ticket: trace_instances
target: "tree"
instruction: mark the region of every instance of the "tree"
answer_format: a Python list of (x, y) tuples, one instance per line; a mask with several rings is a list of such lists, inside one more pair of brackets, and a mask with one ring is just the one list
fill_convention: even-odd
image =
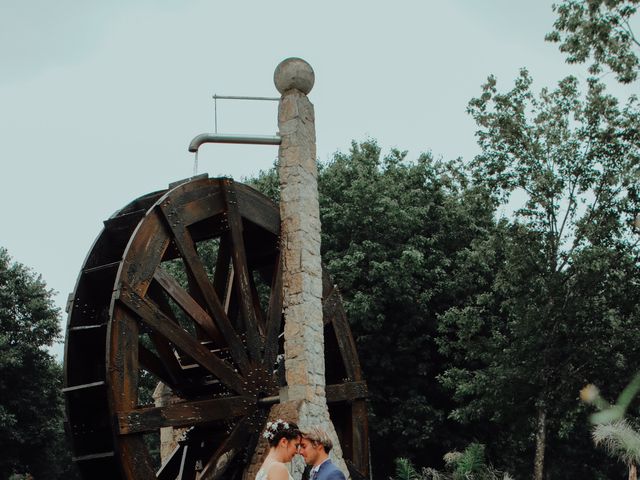
[(552, 6), (558, 15), (554, 25), (554, 31), (545, 36), (548, 41), (560, 43), (560, 50), (568, 55), (566, 60), (570, 63), (583, 63), (591, 58), (593, 62), (589, 69), (592, 74), (600, 73), (604, 64), (616, 74), (618, 80), (623, 83), (630, 83), (637, 78), (640, 65), (638, 55), (640, 44), (634, 33), (630, 23), (637, 10), (640, 0), (564, 0), (561, 4)]
[(29, 473), (38, 478), (72, 478), (62, 424), (63, 415), (61, 391), (62, 370), (45, 348), (59, 338), (59, 311), (54, 305), (51, 292), (39, 276), (34, 275), (28, 268), (11, 260), (6, 250), (0, 247), (0, 452), (0, 478), (8, 478), (15, 473)]
[(471, 188), (460, 162), (438, 162), (429, 155), (422, 155), (414, 162), (406, 161), (406, 152), (394, 151), (382, 159), (378, 145), (369, 140), (359, 145), (354, 143), (349, 154), (338, 153), (321, 170), (319, 181), (323, 260), (341, 291), (370, 389), (372, 410), (371, 430), (373, 437), (374, 452), (377, 462), (389, 465), (395, 456), (422, 457), (421, 462), (437, 463), (458, 438), (455, 428), (446, 418), (451, 401), (436, 381), (442, 362), (435, 343), (437, 315), (462, 301), (476, 289), (475, 276), (453, 278), (452, 273), (461, 261), (470, 260), (461, 253), (493, 229), (493, 206), (484, 191)]
[[(505, 445), (515, 462), (524, 452), (534, 455), (534, 479), (543, 478), (546, 444), (553, 444), (568, 452), (572, 445), (565, 441), (585, 438), (576, 421), (581, 412), (569, 401), (581, 382), (608, 377), (611, 388), (617, 388), (637, 367), (640, 310), (638, 246), (631, 232), (631, 223), (640, 206), (638, 195), (638, 147), (640, 143), (640, 116), (635, 98), (622, 108), (597, 80), (590, 80), (585, 98), (580, 94), (577, 80), (571, 76), (561, 81), (555, 91), (544, 89), (537, 98), (531, 91), (531, 79), (524, 69), (510, 92), (498, 93), (493, 76), (483, 87), (482, 95), (469, 103), (469, 111), (479, 127), (477, 134), (482, 153), (471, 164), (477, 182), (490, 190), (497, 206), (510, 209), (521, 198), (523, 203), (510, 220), (503, 220), (505, 230), (495, 237), (494, 250), (501, 258), (496, 276), (488, 290), (463, 307), (451, 309), (441, 316), (441, 351), (453, 362), (440, 379), (461, 404), (452, 414), (461, 421), (487, 418), (511, 430), (513, 437)], [(615, 369), (609, 368), (612, 354), (620, 360)]]
[[(458, 424), (447, 419), (451, 399), (436, 380), (443, 364), (435, 343), (437, 315), (453, 305), (458, 305), (477, 290), (481, 277), (491, 275), (491, 269), (480, 265), (485, 260), (468, 253), (474, 243), (487, 236), (494, 226), (492, 204), (485, 191), (471, 187), (460, 162), (440, 162), (426, 154), (413, 161), (406, 160), (406, 152), (393, 151), (384, 158), (376, 142), (371, 140), (358, 144), (354, 142), (349, 153), (338, 153), (319, 169), (319, 182), (323, 261), (340, 289), (369, 388), (371, 403), (371, 425), (374, 471), (382, 478), (389, 476), (394, 457), (405, 456), (429, 465), (440, 464), (444, 453), (459, 444)], [(277, 198), (275, 171), (263, 173), (255, 182), (259, 189)], [(467, 264), (467, 273), (456, 277), (451, 272), (462, 269), (460, 262)]]

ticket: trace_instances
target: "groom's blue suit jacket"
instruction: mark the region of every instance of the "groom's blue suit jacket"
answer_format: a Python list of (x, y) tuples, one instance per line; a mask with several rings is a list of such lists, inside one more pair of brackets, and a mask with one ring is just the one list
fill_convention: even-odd
[(315, 477), (311, 477), (315, 480), (345, 480), (345, 477), (341, 470), (336, 467), (331, 461), (332, 460), (327, 460), (321, 465), (317, 474)]

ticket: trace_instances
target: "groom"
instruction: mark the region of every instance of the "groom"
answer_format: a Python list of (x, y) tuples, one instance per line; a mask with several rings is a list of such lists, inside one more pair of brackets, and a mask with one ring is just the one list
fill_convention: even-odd
[(309, 480), (346, 480), (344, 475), (331, 461), (328, 455), (332, 447), (332, 441), (324, 430), (319, 427), (314, 426), (303, 433), (300, 445), (300, 453), (303, 457), (307, 465), (312, 467), (309, 474)]

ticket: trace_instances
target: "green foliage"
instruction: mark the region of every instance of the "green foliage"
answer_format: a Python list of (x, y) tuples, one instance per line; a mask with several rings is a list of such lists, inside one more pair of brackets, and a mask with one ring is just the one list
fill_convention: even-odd
[(483, 444), (473, 443), (466, 448), (462, 454), (458, 456), (452, 463), (454, 468), (453, 473), (453, 480), (462, 480), (474, 476), (479, 476), (483, 474), (486, 469), (485, 462), (485, 448)]
[(31, 473), (37, 478), (73, 478), (62, 426), (63, 414), (61, 389), (62, 370), (46, 350), (59, 336), (58, 311), (54, 306), (51, 294), (40, 277), (35, 275), (21, 264), (12, 262), (6, 250), (0, 247), (0, 452), (0, 478), (7, 478), (11, 475)]
[(602, 423), (595, 425), (592, 434), (595, 445), (603, 447), (612, 456), (619, 459), (627, 465), (635, 463), (636, 465), (640, 463), (640, 434), (630, 425), (626, 419), (622, 419), (608, 423)]
[(593, 62), (589, 69), (592, 74), (600, 74), (603, 65), (608, 66), (616, 75), (619, 82), (628, 83), (636, 80), (640, 66), (638, 55), (640, 44), (635, 36), (630, 23), (637, 11), (640, 0), (565, 0), (558, 5), (553, 6), (558, 15), (554, 25), (554, 31), (545, 36), (547, 41), (560, 43), (560, 50), (567, 54), (568, 63), (584, 63), (590, 58)]
[[(436, 379), (442, 364), (435, 343), (437, 315), (462, 301), (477, 290), (479, 277), (490, 274), (469, 251), (474, 243), (487, 236), (493, 227), (493, 207), (487, 194), (470, 187), (460, 162), (440, 162), (425, 154), (413, 162), (407, 161), (403, 152), (393, 151), (382, 159), (377, 143), (370, 141), (353, 145), (349, 154), (339, 153), (320, 170), (320, 204), (323, 229), (322, 245), (323, 259), (342, 293), (370, 388), (373, 413), (371, 430), (377, 443), (394, 445), (378, 455), (417, 455), (425, 449), (440, 457), (448, 445), (435, 442), (436, 437), (454, 442), (454, 435), (446, 424), (448, 401)], [(466, 269), (467, 276), (455, 276), (457, 269)]]
[(595, 445), (604, 448), (609, 455), (622, 462), (629, 467), (629, 478), (634, 480), (637, 476), (637, 466), (640, 462), (640, 434), (627, 415), (630, 404), (640, 390), (640, 373), (636, 375), (619, 396), (617, 402), (611, 406), (601, 395), (597, 387), (591, 383), (580, 391), (580, 398), (585, 403), (595, 406), (598, 411), (590, 416), (590, 423), (594, 426), (591, 433)]
[[(336, 154), (330, 162), (319, 167), (319, 181), (323, 260), (341, 291), (371, 395), (371, 424), (376, 472), (382, 475), (396, 457), (430, 455), (422, 461), (438, 462), (457, 439), (456, 426), (447, 417), (450, 400), (435, 378), (441, 370), (442, 361), (435, 344), (438, 314), (459, 303), (480, 290), (492, 273), (486, 258), (491, 252), (475, 252), (475, 244), (483, 245), (494, 227), (492, 202), (485, 191), (471, 187), (461, 162), (439, 162), (426, 153), (414, 161), (407, 161), (405, 152), (393, 151), (384, 158), (374, 140), (353, 145), (350, 152)], [(253, 184), (273, 194), (278, 181), (274, 171), (264, 173)]]
[(512, 478), (507, 474), (500, 472), (486, 463), (485, 452), (485, 446), (478, 443), (472, 443), (462, 452), (453, 451), (448, 453), (444, 456), (446, 467), (446, 471), (439, 471), (433, 468), (423, 468), (419, 474), (411, 462), (411, 461), (405, 458), (398, 458), (395, 462), (396, 466), (395, 475), (391, 480), (508, 480)]
[[(476, 253), (491, 259), (495, 274), (472, 299), (459, 306), (454, 306), (440, 315), (440, 351), (451, 363), (439, 379), (459, 403), (450, 416), (462, 422), (490, 422), (502, 432), (489, 446), (501, 452), (502, 465), (515, 465), (517, 471), (525, 471), (532, 461), (535, 434), (540, 411), (546, 415), (547, 444), (554, 446), (548, 462), (551, 469), (562, 467), (553, 461), (585, 465), (574, 438), (587, 445), (580, 409), (569, 400), (582, 382), (609, 379), (610, 388), (620, 388), (631, 371), (636, 371), (640, 336), (637, 326), (640, 310), (638, 243), (630, 227), (638, 207), (638, 152), (640, 125), (636, 100), (621, 108), (598, 82), (589, 82), (587, 95), (581, 95), (575, 78), (563, 79), (555, 90), (544, 89), (537, 97), (531, 91), (531, 77), (523, 70), (512, 90), (499, 94), (494, 77), (488, 79), (481, 96), (470, 101), (469, 111), (479, 126), (477, 134), (482, 153), (471, 164), (476, 182), (487, 189), (498, 207), (516, 210), (511, 220), (504, 219)], [(611, 355), (617, 360), (611, 367)]]
[[(607, 108), (583, 108), (591, 122), (591, 134), (574, 132), (579, 121), (563, 117), (563, 105), (585, 103), (570, 81), (537, 102), (539, 114), (531, 121), (529, 82), (525, 73), (519, 91), (511, 95), (483, 94), (486, 103), (476, 103), (486, 130), (484, 156), (472, 165), (473, 180), (460, 162), (439, 162), (425, 154), (412, 163), (398, 150), (383, 158), (375, 141), (354, 144), (348, 153), (339, 153), (319, 170), (323, 259), (341, 290), (371, 394), (371, 430), (375, 473), (383, 475), (394, 457), (420, 458), (421, 464), (437, 465), (446, 451), (461, 443), (482, 441), (502, 469), (531, 472), (536, 413), (541, 404), (548, 409), (549, 472), (559, 474), (566, 464), (596, 479), (610, 472), (603, 456), (588, 454), (590, 439), (583, 421), (584, 409), (576, 408), (566, 395), (590, 380), (610, 379), (612, 389), (620, 387), (640, 356), (640, 333), (636, 330), (640, 301), (637, 287), (638, 267), (627, 223), (637, 202), (632, 131), (624, 133), (623, 124), (634, 125), (633, 106), (620, 113), (616, 103), (602, 99)], [(522, 184), (535, 191), (513, 221), (494, 219), (495, 208), (518, 194)], [(277, 176), (274, 170), (262, 173), (253, 183), (277, 199)], [(552, 222), (544, 212), (551, 194), (557, 218), (568, 219), (549, 233)], [(612, 162), (608, 171), (595, 162), (608, 162), (606, 155), (621, 152), (626, 170)], [(588, 204), (594, 185), (600, 190), (598, 204)], [(613, 131), (597, 112), (619, 124)], [(577, 152), (583, 157), (578, 168), (570, 165)], [(605, 133), (609, 131), (614, 143), (605, 148)], [(522, 108), (509, 104), (515, 96), (521, 99)], [(571, 211), (558, 213), (560, 207), (572, 204)], [(494, 99), (503, 111), (492, 112)], [(563, 142), (573, 134), (570, 148)], [(525, 183), (529, 171), (534, 183)], [(589, 211), (592, 220), (581, 221)], [(546, 164), (536, 154), (550, 158)], [(551, 155), (561, 155), (561, 165)]]
[(394, 480), (420, 480), (420, 476), (413, 465), (409, 459), (400, 457), (395, 460), (396, 467)]

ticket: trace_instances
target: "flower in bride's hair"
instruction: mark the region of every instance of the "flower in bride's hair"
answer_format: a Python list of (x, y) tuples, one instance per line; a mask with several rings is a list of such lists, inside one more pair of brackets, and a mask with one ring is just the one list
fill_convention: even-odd
[(279, 431), (284, 431), (290, 429), (290, 424), (279, 418), (273, 421), (267, 422), (265, 430), (262, 435), (266, 440), (272, 440)]

